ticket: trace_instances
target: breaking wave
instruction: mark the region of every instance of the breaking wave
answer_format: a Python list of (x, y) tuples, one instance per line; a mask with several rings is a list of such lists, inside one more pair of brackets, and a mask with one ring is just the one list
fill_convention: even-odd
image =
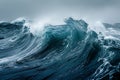
[(1, 22), (0, 25), (0, 79), (3, 80), (99, 80), (103, 79), (107, 80), (112, 79), (116, 80), (120, 78), (120, 35), (116, 33), (119, 32), (120, 28), (120, 24), (116, 24), (112, 25), (111, 24), (103, 23), (104, 28), (105, 32), (105, 35), (102, 34), (102, 31), (97, 33), (98, 32), (88, 29), (88, 25), (85, 21), (81, 20), (75, 20), (71, 18), (68, 18), (63, 25), (47, 25), (42, 28), (42, 30), (32, 32), (33, 30), (32, 26), (25, 24), (30, 24), (32, 23), (27, 20), (23, 19), (24, 20), (18, 20), (11, 22)]

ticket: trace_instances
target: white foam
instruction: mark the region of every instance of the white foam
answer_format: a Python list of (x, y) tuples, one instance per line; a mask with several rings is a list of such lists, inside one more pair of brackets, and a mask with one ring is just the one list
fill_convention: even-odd
[(98, 33), (100, 32), (105, 36), (106, 34), (106, 30), (104, 26), (101, 21), (95, 21), (97, 22), (93, 23), (94, 24), (90, 26), (90, 30), (91, 29)]
[(50, 20), (48, 19), (42, 19), (44, 20), (39, 20), (34, 22), (30, 24), (30, 32), (34, 34), (35, 35), (40, 35), (40, 32), (41, 34), (44, 29), (45, 25), (47, 25)]
[[(57, 18), (51, 17), (53, 18), (49, 17), (44, 17), (46, 18), (38, 18), (34, 19), (34, 20), (30, 25), (30, 33), (31, 31), (34, 35), (38, 35), (39, 36), (44, 30), (45, 26), (49, 24), (54, 25), (64, 24), (64, 22), (57, 20), (55, 19)], [(63, 21), (64, 21), (64, 20), (63, 19)]]

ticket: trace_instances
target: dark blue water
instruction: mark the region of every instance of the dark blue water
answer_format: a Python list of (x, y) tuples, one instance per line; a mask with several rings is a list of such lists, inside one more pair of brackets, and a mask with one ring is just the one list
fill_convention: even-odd
[[(109, 32), (112, 37), (115, 37), (113, 38), (104, 38), (107, 36), (102, 35), (102, 31), (101, 33), (97, 33), (94, 31), (88, 29), (88, 25), (85, 21), (81, 20), (75, 20), (71, 18), (70, 18), (65, 21), (66, 24), (62, 25), (49, 25), (45, 26), (45, 27), (39, 36), (34, 34), (30, 32), (30, 27), (23, 25), (27, 22), (25, 20), (12, 22), (1, 22), (0, 25), (0, 80), (119, 80), (120, 76), (120, 37), (119, 33), (117, 34)], [(111, 25), (110, 27), (110, 24), (104, 23), (103, 25), (105, 26), (106, 30), (110, 29), (118, 31), (120, 30), (119, 24)]]

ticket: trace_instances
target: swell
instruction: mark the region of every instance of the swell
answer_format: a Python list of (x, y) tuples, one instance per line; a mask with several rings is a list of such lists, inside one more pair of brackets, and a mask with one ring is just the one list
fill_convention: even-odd
[(40, 33), (39, 36), (38, 36), (33, 33), (29, 32), (31, 27), (24, 25), (27, 21), (26, 20), (11, 22), (6, 22), (0, 23), (0, 79), (3, 80), (20, 80), (18, 79), (27, 80), (25, 79), (32, 80), (90, 80), (95, 79), (93, 80), (102, 79), (118, 79), (120, 74), (119, 72), (120, 60), (120, 40), (118, 39), (107, 38), (103, 38), (107, 36), (101, 36), (101, 34), (98, 34), (94, 31), (88, 29), (88, 25), (85, 21), (81, 20), (75, 20), (71, 18), (69, 18), (64, 22), (67, 24), (61, 25), (49, 25), (44, 28), (41, 35)]

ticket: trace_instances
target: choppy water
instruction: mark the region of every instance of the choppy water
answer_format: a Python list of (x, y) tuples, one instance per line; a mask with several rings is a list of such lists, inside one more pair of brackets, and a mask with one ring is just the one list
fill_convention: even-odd
[(102, 24), (105, 26), (106, 34), (107, 35), (102, 35), (102, 33), (97, 33), (93, 31), (88, 28), (88, 24), (85, 21), (81, 20), (75, 20), (71, 18), (70, 18), (65, 21), (66, 24), (62, 25), (46, 25), (42, 31), (40, 31), (39, 35), (36, 35), (30, 31), (31, 27), (25, 26), (26, 20), (10, 22), (1, 22), (0, 25), (0, 80), (99, 80), (103, 79), (108, 80), (118, 80), (120, 77), (120, 34), (119, 36), (120, 25), (118, 24), (111, 25), (106, 23)]

